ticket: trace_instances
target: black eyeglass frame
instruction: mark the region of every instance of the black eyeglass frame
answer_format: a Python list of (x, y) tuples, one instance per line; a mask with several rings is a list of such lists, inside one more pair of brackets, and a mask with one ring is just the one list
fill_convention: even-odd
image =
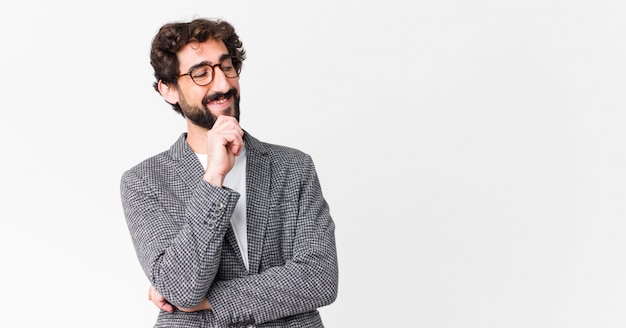
[[(235, 78), (239, 76), (239, 73), (235, 65), (237, 58), (235, 57), (229, 57), (223, 59), (220, 63), (212, 65), (205, 62), (195, 65), (190, 68), (187, 73), (181, 74), (180, 73), (179, 78), (188, 75), (196, 85), (201, 86), (205, 86), (210, 84), (214, 80), (215, 76), (215, 67), (219, 67), (221, 72), (228, 78)], [(197, 68), (203, 66), (207, 66), (211, 68), (211, 79), (207, 82), (203, 84), (197, 82), (191, 74), (193, 70)], [(228, 76), (221, 66), (227, 58), (232, 61), (232, 65), (233, 71), (235, 75), (233, 76)]]

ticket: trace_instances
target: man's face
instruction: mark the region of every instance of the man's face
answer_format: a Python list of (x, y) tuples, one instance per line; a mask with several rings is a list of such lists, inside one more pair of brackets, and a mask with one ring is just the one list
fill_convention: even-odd
[[(179, 103), (185, 117), (195, 124), (210, 130), (218, 116), (223, 115), (233, 116), (239, 121), (239, 87), (238, 78), (227, 78), (219, 67), (214, 67), (213, 80), (207, 86), (198, 86), (188, 74), (179, 78), (177, 88)], [(192, 68), (204, 63), (212, 65), (219, 64), (229, 57), (228, 50), (222, 41), (210, 40), (201, 43), (194, 42), (185, 46), (177, 53), (180, 73), (187, 73)]]

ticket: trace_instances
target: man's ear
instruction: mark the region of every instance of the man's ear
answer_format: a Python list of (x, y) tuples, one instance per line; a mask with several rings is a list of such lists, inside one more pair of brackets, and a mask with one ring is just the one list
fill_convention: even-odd
[(162, 80), (158, 80), (158, 88), (159, 92), (166, 101), (171, 104), (175, 104), (179, 102), (179, 96), (177, 88), (171, 85), (162, 82)]

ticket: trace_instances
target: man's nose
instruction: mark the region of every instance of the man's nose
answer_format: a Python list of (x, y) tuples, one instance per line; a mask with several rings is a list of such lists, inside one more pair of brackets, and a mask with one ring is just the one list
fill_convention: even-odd
[(214, 77), (211, 89), (212, 92), (220, 92), (225, 93), (229, 91), (231, 87), (230, 83), (229, 83), (228, 79), (223, 72), (220, 67), (216, 67), (214, 70)]

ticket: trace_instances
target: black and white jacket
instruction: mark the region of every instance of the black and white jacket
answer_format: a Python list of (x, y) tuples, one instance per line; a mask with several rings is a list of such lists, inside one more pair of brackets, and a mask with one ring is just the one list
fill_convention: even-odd
[(147, 159), (125, 172), (121, 180), (121, 197), (126, 220), (139, 261), (147, 277), (159, 292), (173, 305), (184, 308), (194, 308), (204, 297), (208, 298), (213, 310), (190, 313), (176, 311), (172, 314), (161, 311), (154, 327), (324, 327), (317, 309), (335, 301), (338, 285), (338, 270), (334, 231), (335, 227), (321, 189), (313, 162), (309, 155), (295, 149), (261, 142), (245, 132), (244, 140), (247, 154), (246, 175), (249, 270), (245, 268), (230, 222), (239, 194), (226, 187), (218, 188), (202, 180), (204, 171), (197, 157), (190, 148), (184, 132), (169, 150)]

